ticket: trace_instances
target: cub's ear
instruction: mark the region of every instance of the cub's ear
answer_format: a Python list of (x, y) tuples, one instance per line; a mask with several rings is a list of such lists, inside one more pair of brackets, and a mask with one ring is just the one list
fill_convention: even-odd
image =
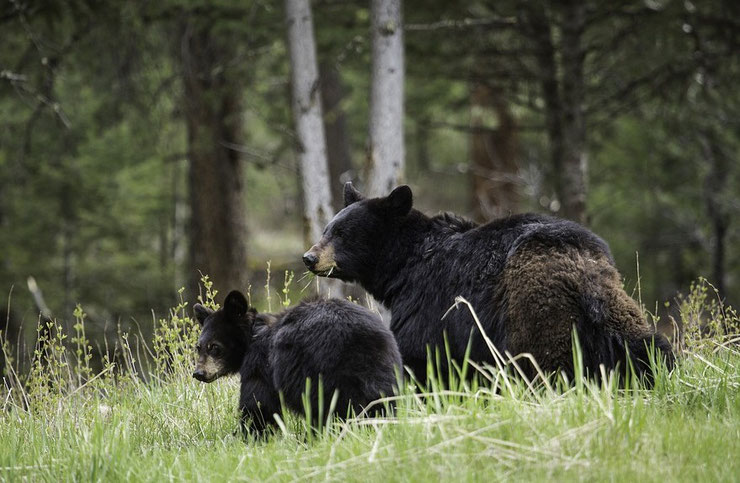
[(345, 183), (344, 188), (344, 206), (346, 207), (354, 203), (363, 199), (363, 197), (360, 192), (355, 189), (350, 180), (349, 182)]
[(224, 313), (228, 321), (229, 320), (240, 320), (244, 318), (247, 313), (249, 308), (247, 300), (241, 292), (234, 290), (228, 294), (224, 302)]
[(383, 202), (384, 205), (389, 212), (396, 216), (404, 216), (410, 212), (413, 202), (413, 196), (410, 187), (406, 185), (403, 185), (396, 188), (387, 196)]
[(214, 312), (210, 309), (205, 307), (199, 303), (196, 303), (193, 307), (196, 319), (202, 327), (209, 314), (210, 315)]

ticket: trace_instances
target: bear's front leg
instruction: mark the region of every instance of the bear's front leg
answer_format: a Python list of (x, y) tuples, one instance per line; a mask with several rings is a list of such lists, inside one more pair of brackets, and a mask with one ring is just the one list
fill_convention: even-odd
[(240, 406), (242, 414), (240, 421), (243, 435), (246, 437), (251, 433), (258, 439), (264, 438), (266, 430), (275, 425), (273, 414), (280, 412), (280, 406), (279, 397), (276, 390), (269, 384), (265, 381), (259, 378), (249, 378), (241, 383)]

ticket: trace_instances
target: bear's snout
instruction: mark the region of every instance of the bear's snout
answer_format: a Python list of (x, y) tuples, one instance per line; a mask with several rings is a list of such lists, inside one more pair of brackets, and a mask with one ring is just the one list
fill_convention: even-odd
[(310, 250), (304, 254), (302, 259), (304, 263), (308, 269), (313, 269), (316, 265), (320, 259)]
[(334, 247), (323, 238), (320, 242), (310, 248), (303, 256), (303, 262), (309, 270), (315, 274), (322, 276), (331, 276), (332, 273), (337, 267), (334, 257)]

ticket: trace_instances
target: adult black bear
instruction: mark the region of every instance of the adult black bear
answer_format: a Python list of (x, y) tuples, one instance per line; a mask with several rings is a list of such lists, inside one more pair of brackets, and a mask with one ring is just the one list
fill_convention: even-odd
[[(310, 397), (313, 423), (323, 414), (326, 418), (335, 390), (338, 396), (335, 413), (343, 417), (350, 408), (357, 414), (371, 402), (394, 393), (397, 383), (396, 373), (401, 369), (401, 357), (392, 333), (385, 327), (380, 318), (368, 310), (345, 300), (333, 299), (305, 302), (278, 314), (258, 314), (239, 291), (233, 291), (226, 297), (223, 308), (214, 312), (197, 303), (194, 307), (196, 317), (202, 327), (197, 346), (198, 360), (193, 377), (204, 382), (211, 382), (222, 376), (239, 372), (241, 376), (240, 405), (243, 429), (250, 429), (258, 434), (274, 423), (273, 414), (280, 412), (280, 391), (289, 410), (304, 414), (303, 400), (307, 378), (311, 379)], [(323, 391), (321, 408), (318, 387), (320, 378)]]
[[(426, 377), (427, 347), (443, 347), (446, 332), (453, 359), (462, 360), (472, 333), (470, 358), (474, 361), (492, 362), (493, 358), (467, 310), (454, 310), (442, 318), (460, 295), (472, 304), (487, 334), (500, 352), (531, 353), (544, 371), (563, 371), (572, 377), (574, 373), (571, 336), (574, 325), (581, 345), (585, 370), (598, 378), (600, 363), (608, 370), (627, 366), (627, 353), (637, 373), (651, 379), (648, 347), (654, 346), (670, 366), (674, 363), (670, 343), (644, 320), (638, 306), (624, 291), (607, 244), (592, 232), (573, 222), (535, 214), (514, 215), (481, 226), (450, 214), (429, 217), (412, 208), (412, 192), (408, 186), (399, 186), (387, 197), (364, 199), (348, 182), (344, 190), (345, 206), (325, 228), (322, 239), (303, 256), (305, 265), (316, 274), (359, 283), (392, 312), (391, 328), (396, 337), (404, 362), (421, 382)], [(533, 375), (533, 367), (527, 365), (528, 375)]]

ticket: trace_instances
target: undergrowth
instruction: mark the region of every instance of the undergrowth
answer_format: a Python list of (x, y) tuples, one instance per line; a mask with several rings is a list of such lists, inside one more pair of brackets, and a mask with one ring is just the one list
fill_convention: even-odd
[[(676, 324), (682, 336), (675, 338), (678, 365), (670, 372), (657, 363), (654, 387), (646, 390), (636, 381), (621, 382), (605, 373), (599, 382), (584, 379), (577, 370), (573, 381), (541, 375), (531, 381), (520, 375), (520, 359), (501, 354), (487, 341), (496, 358), (492, 366), (465, 361), (438, 377), (437, 363), (445, 354), (431, 356), (429, 382), (422, 388), (410, 380), (397, 394), (375, 404), (396, 403), (394, 414), (369, 419), (359, 415), (343, 422), (332, 418), (318, 428), (309, 428), (309, 420), (283, 412), (277, 429), (268, 442), (245, 440), (238, 434), (238, 377), (205, 385), (192, 379), (194, 348), (200, 328), (191, 316), (192, 306), (182, 298), (166, 317), (158, 319), (152, 341), (121, 331), (102, 356), (101, 370), (91, 368), (92, 346), (86, 337), (84, 312), (78, 307), (71, 335), (54, 320), (40, 325), (30, 370), (19, 375), (6, 340), (1, 345), (8, 361), (0, 401), (0, 480), (180, 480), (297, 479), (350, 481), (456, 479), (468, 480), (561, 479), (733, 480), (740, 472), (736, 458), (740, 451), (740, 354), (738, 350), (740, 319), (737, 312), (721, 302), (711, 284), (701, 279), (677, 300)], [(201, 303), (216, 309), (212, 284), (204, 276)], [(281, 307), (290, 305), (292, 275), (286, 274), (279, 298)], [(463, 298), (450, 310), (474, 310)]]

